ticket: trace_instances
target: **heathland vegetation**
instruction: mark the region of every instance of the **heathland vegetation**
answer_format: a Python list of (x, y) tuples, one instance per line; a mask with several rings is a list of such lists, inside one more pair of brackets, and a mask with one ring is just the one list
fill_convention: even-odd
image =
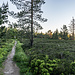
[[(15, 42), (16, 39), (17, 43), (16, 48), (14, 59), (13, 57), (13, 61), (15, 61), (17, 65), (20, 69), (20, 74), (23, 75), (75, 75), (75, 49), (74, 32), (74, 18), (70, 27), (72, 32), (69, 33), (68, 31), (69, 31), (66, 25), (65, 26), (64, 24), (59, 33), (58, 29), (57, 29), (53, 32), (50, 30), (49, 29), (46, 33), (40, 32), (42, 33), (38, 33), (37, 29), (42, 29), (42, 28), (38, 22), (34, 21), (34, 15), (36, 16), (35, 18), (42, 21), (46, 22), (48, 20), (46, 19), (42, 19), (40, 14), (39, 13), (42, 13), (41, 8), (40, 10), (41, 5), (45, 3), (44, 0), (34, 0), (34, 3), (33, 0), (30, 2), (29, 0), (25, 2), (29, 4), (28, 5), (19, 4), (20, 2), (21, 1), (17, 1), (17, 3), (16, 2), (16, 0), (9, 0), (16, 5), (17, 4), (17, 6), (20, 5), (20, 8), (17, 9), (21, 9), (23, 10), (15, 14), (11, 12), (8, 12), (8, 3), (6, 4), (3, 3), (2, 7), (0, 7), (0, 40), (0, 69), (4, 68), (3, 67), (2, 64), (5, 60), (7, 56), (10, 52)], [(7, 12), (15, 17), (19, 18), (18, 20), (19, 22), (17, 23), (10, 23), (9, 22), (8, 27), (2, 25), (8, 21), (7, 18), (8, 17)], [(25, 9), (23, 8), (27, 8), (26, 12)], [(35, 15), (34, 13), (38, 13), (38, 14)], [(30, 15), (32, 15), (31, 18), (30, 20)], [(35, 25), (37, 26), (33, 26), (33, 24)], [(18, 23), (20, 22), (21, 20), (21, 23)], [(34, 4), (34, 8), (33, 6)], [(31, 10), (30, 8), (31, 6)], [(26, 13), (26, 17), (25, 15)]]

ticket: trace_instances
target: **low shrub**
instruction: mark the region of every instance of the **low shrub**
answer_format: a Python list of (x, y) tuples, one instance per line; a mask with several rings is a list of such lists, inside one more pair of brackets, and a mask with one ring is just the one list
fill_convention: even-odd
[(58, 64), (56, 64), (60, 61), (58, 60), (52, 60), (48, 59), (48, 58), (47, 54), (46, 56), (43, 60), (39, 59), (36, 59), (36, 58), (32, 60), (31, 61), (30, 68), (30, 72), (34, 73), (32, 74), (35, 75), (52, 75), (55, 70), (57, 70)]
[(16, 63), (20, 69), (20, 71), (21, 75), (26, 75), (31, 74), (29, 71), (29, 59), (25, 53), (24, 52), (21, 46), (22, 46), (22, 42), (21, 44), (18, 40), (16, 47), (16, 51), (15, 55), (13, 59)]
[(9, 40), (5, 42), (2, 41), (0, 48), (0, 68), (2, 65), (2, 63), (6, 58), (8, 54), (12, 49), (12, 47), (14, 44), (14, 40), (10, 40), (12, 39)]

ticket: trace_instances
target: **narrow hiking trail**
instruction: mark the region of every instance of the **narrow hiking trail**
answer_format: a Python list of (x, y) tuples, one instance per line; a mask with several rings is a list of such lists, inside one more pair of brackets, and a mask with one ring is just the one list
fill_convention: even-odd
[(13, 47), (11, 52), (7, 57), (6, 61), (4, 63), (4, 71), (3, 69), (4, 75), (20, 75), (19, 70), (19, 69), (16, 64), (13, 60), (13, 58), (15, 54), (15, 49), (17, 42), (18, 41), (15, 41), (15, 45)]

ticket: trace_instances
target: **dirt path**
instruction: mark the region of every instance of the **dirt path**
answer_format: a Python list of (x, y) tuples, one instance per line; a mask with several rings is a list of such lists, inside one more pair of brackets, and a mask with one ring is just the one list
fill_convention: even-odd
[(4, 75), (20, 75), (19, 70), (19, 68), (17, 67), (15, 62), (13, 62), (13, 57), (15, 54), (15, 47), (17, 43), (15, 40), (15, 45), (13, 47), (11, 52), (8, 56), (5, 62), (4, 63), (5, 69), (4, 67), (3, 73), (4, 71)]

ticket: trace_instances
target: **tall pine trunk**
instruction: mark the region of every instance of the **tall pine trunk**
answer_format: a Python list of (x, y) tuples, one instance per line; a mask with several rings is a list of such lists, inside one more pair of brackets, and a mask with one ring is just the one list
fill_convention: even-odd
[(32, 47), (33, 43), (33, 0), (31, 0), (31, 35), (30, 44)]

